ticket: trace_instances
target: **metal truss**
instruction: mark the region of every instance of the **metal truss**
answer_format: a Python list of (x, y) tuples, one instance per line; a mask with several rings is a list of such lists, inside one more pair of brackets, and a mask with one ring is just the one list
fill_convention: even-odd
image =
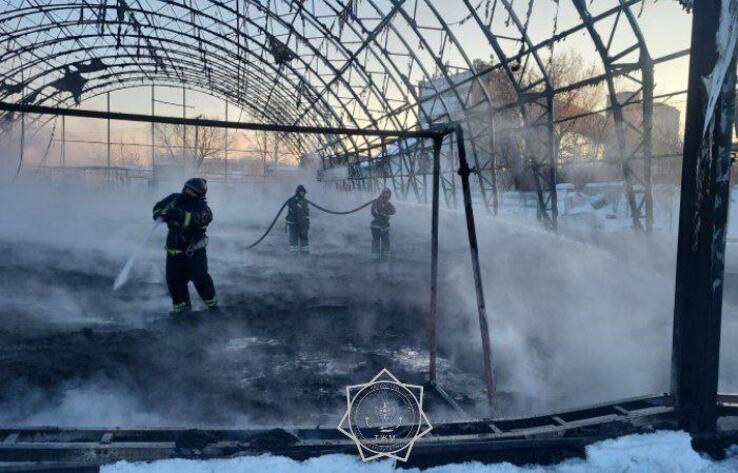
[[(557, 97), (565, 91), (599, 82), (607, 83), (618, 148), (634, 225), (650, 231), (652, 219), (650, 169), (653, 98), (653, 63), (632, 10), (641, 0), (608, 0), (594, 4), (580, 0), (540, 2), (529, 0), (462, 0), (454, 3), (435, 0), (4, 0), (0, 10), (0, 100), (38, 105), (75, 106), (82, 101), (108, 92), (145, 86), (180, 86), (208, 93), (244, 110), (252, 121), (298, 125), (393, 130), (409, 130), (459, 122), (463, 127), (478, 196), (490, 212), (497, 212), (500, 181), (511, 171), (510, 156), (515, 154), (531, 176), (528, 186), (537, 193), (539, 217), (550, 228), (556, 229), (558, 211), (556, 190), (558, 159), (555, 140)], [(281, 137), (290, 154), (319, 153), (325, 171), (337, 165), (347, 168), (340, 186), (371, 192), (387, 185), (404, 197), (427, 203), (430, 144), (405, 140), (390, 142), (369, 135), (329, 137), (319, 135), (300, 138), (288, 135)], [(551, 71), (555, 44), (583, 31), (589, 35), (602, 62), (602, 75), (579, 84), (561, 84)], [(445, 203), (456, 205), (458, 188), (458, 159), (454, 137), (448, 137), (442, 148), (441, 182)], [(580, 22), (559, 32), (557, 15), (563, 7), (579, 15)], [(550, 34), (529, 27), (541, 15), (553, 26)], [(634, 123), (624, 110), (640, 103), (642, 123)], [(501, 94), (494, 84), (502, 82), (509, 93)], [(625, 99), (618, 90), (632, 92)]]

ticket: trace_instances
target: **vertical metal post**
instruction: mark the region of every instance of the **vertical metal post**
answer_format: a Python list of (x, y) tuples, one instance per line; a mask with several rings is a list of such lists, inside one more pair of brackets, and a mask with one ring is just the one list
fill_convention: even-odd
[(497, 217), (499, 210), (498, 192), (497, 179), (497, 170), (496, 147), (496, 125), (493, 111), (490, 113), (490, 155), (489, 159), (490, 171), (490, 176), (492, 188), (492, 200), (493, 214)]
[(199, 145), (199, 127), (200, 126), (196, 125), (194, 131), (195, 137), (194, 135), (193, 157), (194, 162), (198, 165), (198, 169), (200, 164)]
[(640, 61), (642, 65), (643, 75), (643, 93), (642, 116), (642, 148), (644, 156), (643, 180), (644, 192), (643, 198), (645, 209), (645, 229), (648, 234), (652, 233), (654, 219), (653, 210), (652, 167), (653, 102), (654, 88), (654, 67), (653, 62), (649, 56), (642, 51)]
[(723, 283), (730, 179), (730, 155), (735, 94), (736, 68), (733, 45), (727, 40), (736, 27), (736, 19), (722, 16), (722, 10), (733, 11), (725, 5), (736, 0), (703, 0), (694, 3), (682, 178), (675, 297), (672, 366), (672, 391), (682, 428), (692, 432), (707, 432), (716, 430), (717, 412), (717, 394)]
[(492, 368), (492, 353), (487, 320), (486, 309), (478, 252), (478, 246), (476, 234), (469, 179), (471, 173), (466, 156), (463, 128), (457, 124), (456, 131), (459, 159), (459, 174), (461, 179), (467, 226), (476, 294), (484, 360), (484, 371), (490, 414), (492, 414), (496, 388)]
[[(225, 167), (224, 171), (225, 175), (225, 181), (227, 185), (229, 176), (229, 171), (228, 167), (229, 163), (228, 161), (229, 157), (229, 129), (225, 127), (225, 131), (224, 156), (224, 161)], [(225, 102), (225, 120), (228, 121), (228, 112), (229, 104), (227, 99)]]
[[(24, 162), (25, 154), (25, 146), (26, 124), (26, 115), (23, 111), (21, 114), (21, 126), (20, 149), (20, 153), (18, 168), (17, 173), (20, 173)], [(25, 85), (22, 91), (25, 97)]]
[(437, 380), (437, 345), (436, 341), (437, 319), (437, 291), (438, 269), (438, 247), (440, 180), (440, 156), (443, 139), (443, 135), (433, 138), (433, 165), (432, 198), (431, 258), (431, 293), (429, 327), (429, 380), (431, 384), (436, 384)]
[(61, 163), (62, 167), (66, 167), (66, 116), (62, 115), (62, 133), (61, 156)]
[(263, 177), (266, 181), (267, 171), (267, 162), (268, 144), (267, 133), (268, 132), (264, 131), (263, 150), (262, 160), (263, 166)]
[[(107, 181), (109, 185), (111, 181), (111, 121), (109, 117), (107, 120)], [(110, 91), (108, 91), (106, 95), (107, 101), (107, 112), (110, 113), (111, 109), (111, 102)]]
[[(182, 157), (186, 159), (187, 153), (187, 126), (183, 124), (182, 127)], [(182, 116), (185, 120), (187, 115), (186, 110), (187, 105), (186, 104), (186, 88), (182, 86)]]
[[(155, 124), (153, 121), (151, 124), (151, 135), (150, 139), (151, 143), (151, 147), (150, 151), (151, 157), (152, 169), (154, 168), (155, 162)], [(152, 117), (155, 116), (155, 86), (153, 83), (151, 86), (151, 113)]]
[(549, 190), (550, 218), (551, 229), (555, 232), (558, 230), (558, 207), (557, 184), (557, 171), (558, 151), (557, 146), (555, 141), (553, 120), (554, 110), (553, 96), (554, 92), (549, 90), (547, 96), (547, 107), (549, 111), (547, 118), (546, 136), (548, 148), (548, 181)]
[[(452, 170), (455, 166), (456, 157), (456, 153), (454, 149), (454, 144), (455, 139), (459, 139), (455, 135), (451, 134), (447, 136), (449, 136), (449, 152), (450, 166)], [(451, 201), (454, 209), (457, 208), (456, 182), (452, 174), (450, 182)], [(448, 197), (447, 200), (448, 203)]]

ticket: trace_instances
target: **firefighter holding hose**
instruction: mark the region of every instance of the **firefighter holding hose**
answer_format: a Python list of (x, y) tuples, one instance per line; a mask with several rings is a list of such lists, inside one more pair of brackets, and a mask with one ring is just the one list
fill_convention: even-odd
[(198, 293), (209, 310), (216, 311), (218, 307), (213, 281), (208, 271), (206, 248), (208, 240), (205, 232), (214, 217), (206, 201), (207, 181), (199, 177), (187, 180), (181, 193), (173, 193), (155, 205), (153, 211), (153, 220), (162, 219), (168, 225), (168, 233), (166, 243), (166, 281), (173, 304), (172, 315), (187, 313), (192, 309), (187, 282), (192, 281)]
[(296, 255), (302, 253), (306, 255), (310, 253), (309, 236), (310, 219), (308, 202), (306, 198), (306, 190), (303, 185), (299, 185), (296, 189), (295, 195), (287, 201), (288, 213), (286, 219), (289, 232), (289, 237), (290, 251)]
[(372, 258), (377, 260), (390, 258), (390, 217), (395, 214), (395, 207), (390, 203), (391, 193), (390, 189), (385, 188), (377, 199), (373, 203), (371, 207), (371, 214), (373, 218), (371, 223), (372, 241)]

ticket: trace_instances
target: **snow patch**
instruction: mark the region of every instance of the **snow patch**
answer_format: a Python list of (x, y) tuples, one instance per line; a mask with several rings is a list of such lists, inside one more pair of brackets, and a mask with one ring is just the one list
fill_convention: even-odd
[[(734, 472), (738, 470), (738, 449), (732, 448), (728, 459), (719, 462), (703, 457), (692, 449), (689, 435), (683, 432), (658, 432), (653, 434), (633, 435), (591, 444), (586, 451), (586, 459), (573, 459), (549, 467), (535, 466), (518, 467), (507, 463), (485, 465), (478, 463), (455, 464), (432, 468), (423, 472), (432, 473), (579, 473), (589, 472), (602, 473), (616, 471), (634, 473), (645, 472), (689, 472), (712, 473)], [(101, 473), (180, 473), (251, 472), (272, 471), (282, 473), (341, 473), (345, 472), (368, 473), (419, 473), (418, 469), (402, 470), (396, 469), (392, 461), (362, 463), (358, 456), (342, 455), (328, 455), (299, 462), (286, 458), (263, 455), (256, 457), (245, 457), (223, 460), (200, 461), (179, 459), (137, 464), (122, 462), (101, 468)]]

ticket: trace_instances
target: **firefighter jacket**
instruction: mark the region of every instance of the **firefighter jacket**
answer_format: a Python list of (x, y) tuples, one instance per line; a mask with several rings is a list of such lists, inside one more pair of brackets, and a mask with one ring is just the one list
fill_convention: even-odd
[(378, 198), (380, 199), (375, 200), (371, 207), (371, 213), (374, 218), (371, 224), (371, 228), (376, 228), (382, 230), (386, 230), (390, 228), (390, 217), (395, 214), (395, 209), (388, 199)]
[(167, 253), (177, 254), (204, 247), (207, 241), (206, 236), (206, 229), (214, 218), (205, 198), (192, 198), (179, 193), (173, 193), (155, 205), (153, 211), (153, 219), (162, 218), (167, 224), (169, 230), (166, 242)]
[(309, 209), (307, 200), (303, 198), (299, 198), (298, 196), (294, 196), (288, 200), (288, 211), (286, 221), (289, 224), (296, 224), (300, 225), (309, 224)]

